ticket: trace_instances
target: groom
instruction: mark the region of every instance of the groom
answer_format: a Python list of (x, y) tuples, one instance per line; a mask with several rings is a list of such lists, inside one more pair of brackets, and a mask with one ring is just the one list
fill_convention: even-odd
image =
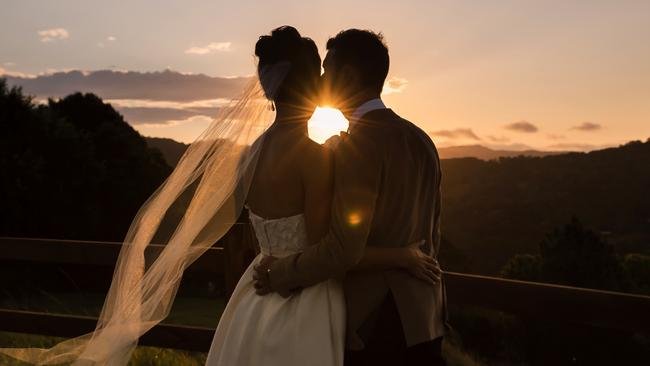
[(332, 278), (342, 278), (347, 304), (347, 350), (345, 356), (346, 366), (363, 365), (445, 365), (441, 355), (442, 338), (445, 331), (445, 298), (442, 284), (433, 285), (413, 277), (403, 270), (391, 270), (383, 272), (347, 272), (361, 259), (366, 245), (385, 247), (403, 246), (424, 239), (423, 252), (437, 257), (440, 244), (440, 189), (441, 173), (437, 150), (426, 133), (384, 106), (380, 96), (389, 68), (389, 54), (381, 35), (366, 30), (350, 29), (341, 32), (327, 43), (328, 52), (324, 61), (323, 90), (329, 104), (341, 110), (350, 122), (349, 130), (335, 148), (335, 188), (330, 231), (320, 242), (299, 254), (280, 259), (266, 258), (256, 270), (258, 294), (276, 292), (284, 293)]

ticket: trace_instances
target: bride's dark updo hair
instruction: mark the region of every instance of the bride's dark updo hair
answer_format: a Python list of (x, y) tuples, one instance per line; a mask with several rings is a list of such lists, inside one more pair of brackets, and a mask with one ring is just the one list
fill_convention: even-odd
[(283, 26), (272, 30), (271, 35), (264, 35), (260, 37), (255, 46), (255, 55), (259, 58), (258, 67), (258, 73), (262, 67), (286, 61), (291, 65), (289, 71), (275, 95), (274, 101), (296, 104), (313, 103), (315, 107), (321, 68), (321, 61), (316, 44), (312, 39), (301, 36), (296, 28), (289, 26)]

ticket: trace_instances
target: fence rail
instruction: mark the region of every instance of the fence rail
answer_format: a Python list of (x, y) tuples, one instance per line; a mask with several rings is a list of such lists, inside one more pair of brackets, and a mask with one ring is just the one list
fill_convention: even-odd
[[(87, 241), (52, 239), (14, 238), (0, 237), (0, 261), (20, 261), (59, 264), (82, 264), (113, 268), (116, 263), (122, 243), (116, 242)], [(210, 249), (192, 264), (188, 271), (222, 274), (223, 267), (219, 265), (223, 260), (221, 255), (223, 250), (219, 246)], [(145, 258), (156, 258), (165, 245), (150, 244), (145, 251)]]
[[(650, 296), (646, 296), (572, 287), (512, 280), (451, 272), (445, 272), (444, 276), (450, 307), (473, 306), (546, 321), (593, 326), (630, 332), (650, 333)], [(121, 243), (75, 241), (44, 239), (0, 238), (0, 263), (9, 261), (68, 264), (89, 264), (97, 266), (114, 266)], [(6, 309), (0, 309), (0, 331), (6, 331), (66, 337), (78, 336), (94, 329), (96, 319), (91, 317), (41, 313)], [(214, 329), (203, 327), (192, 327), (177, 325), (159, 324), (141, 338), (142, 345), (198, 351), (207, 351)], [(214, 247), (187, 269), (191, 272), (196, 271), (221, 275), (224, 261), (223, 250)], [(154, 245), (147, 254), (154, 255), (163, 247)]]

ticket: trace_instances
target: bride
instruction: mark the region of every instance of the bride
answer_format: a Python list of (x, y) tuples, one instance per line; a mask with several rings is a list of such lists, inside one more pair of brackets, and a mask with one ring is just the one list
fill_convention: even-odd
[[(134, 219), (122, 245), (111, 285), (94, 331), (59, 343), (50, 348), (0, 348), (1, 353), (32, 364), (57, 364), (122, 366), (128, 363), (140, 337), (169, 316), (184, 270), (225, 235), (246, 205), (262, 254), (278, 257), (294, 254), (319, 240), (328, 227), (332, 189), (332, 156), (327, 148), (312, 142), (307, 135), (307, 123), (317, 104), (321, 64), (316, 45), (311, 39), (301, 37), (294, 27), (282, 27), (259, 39), (255, 51), (259, 59), (258, 76), (240, 97), (224, 108), (209, 127), (190, 145), (172, 173), (140, 209)], [(345, 300), (339, 282), (330, 280), (290, 294), (257, 296), (251, 273), (261, 260), (258, 256), (241, 278), (220, 320), (207, 360), (209, 366), (309, 365), (342, 366), (345, 323)], [(367, 248), (364, 257), (353, 271), (368, 271), (402, 267), (425, 281), (435, 261), (422, 253), (415, 244), (405, 248)], [(275, 120), (270, 126), (270, 111), (263, 97), (274, 102), (277, 109)]]
[[(246, 202), (250, 219), (259, 243), (261, 253), (243, 274), (219, 322), (206, 363), (210, 366), (300, 365), (325, 366), (343, 365), (343, 355), (345, 340), (345, 301), (341, 285), (333, 279), (290, 294), (258, 296), (253, 285), (254, 268), (264, 255), (282, 257), (301, 251), (304, 247), (318, 242), (329, 228), (333, 178), (333, 160), (329, 149), (310, 140), (307, 133), (307, 123), (318, 102), (321, 62), (316, 45), (311, 39), (302, 37), (295, 28), (285, 26), (273, 30), (270, 35), (261, 36), (255, 47), (255, 54), (259, 58), (258, 74), (267, 97), (274, 102), (276, 110), (275, 121), (265, 134), (256, 168)], [(432, 259), (423, 255), (416, 246), (404, 248), (379, 248), (367, 246), (364, 257), (354, 270), (367, 271), (395, 268), (414, 268), (426, 266)], [(277, 90), (269, 91), (265, 83), (269, 66), (284, 65), (286, 74)]]

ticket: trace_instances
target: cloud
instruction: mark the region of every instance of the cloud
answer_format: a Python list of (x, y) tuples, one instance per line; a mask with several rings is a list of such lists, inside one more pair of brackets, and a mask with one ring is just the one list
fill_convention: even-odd
[(49, 98), (60, 98), (78, 91), (96, 94), (120, 112), (131, 125), (157, 129), (163, 126), (185, 126), (185, 122), (193, 122), (192, 126), (203, 126), (207, 118), (211, 119), (234, 98), (238, 97), (251, 77), (213, 77), (201, 74), (188, 74), (167, 70), (159, 72), (141, 72), (108, 70), (90, 71), (55, 71), (33, 75), (10, 72), (0, 68), (0, 75), (6, 78), (9, 85), (21, 85), (26, 94), (34, 96), (36, 101), (45, 101)]
[(182, 102), (160, 101), (131, 99), (108, 99), (104, 102), (109, 103), (123, 114), (126, 120), (133, 125), (163, 125), (172, 124), (179, 120), (184, 120), (194, 116), (216, 116), (219, 110), (230, 102), (226, 99), (202, 100), (188, 102)]
[(231, 47), (231, 42), (212, 42), (207, 45), (202, 47), (191, 47), (185, 50), (185, 54), (205, 55), (219, 51), (224, 52), (230, 51)]
[(180, 109), (190, 109), (213, 108), (218, 108), (227, 105), (230, 101), (230, 99), (222, 98), (206, 100), (199, 100), (188, 102), (160, 101), (156, 100), (138, 99), (106, 99), (104, 101), (118, 107), (141, 108), (157, 108)]
[(165, 121), (164, 123), (144, 123), (139, 125), (139, 127), (152, 127), (156, 128), (169, 127), (177, 126), (186, 124), (195, 123), (208, 124), (213, 121), (213, 118), (208, 116), (202, 115), (195, 115), (185, 118)]
[(571, 130), (576, 130), (588, 132), (595, 131), (602, 129), (602, 125), (596, 123), (590, 122), (583, 122), (582, 124), (575, 126), (571, 127)]
[(383, 87), (382, 94), (387, 95), (397, 93), (401, 93), (405, 90), (408, 83), (407, 79), (396, 77), (390, 77), (385, 83)]
[(3, 66), (8, 67), (12, 67), (16, 66), (16, 63), (12, 62), (5, 62), (4, 61)]
[(615, 146), (617, 145), (595, 145), (591, 144), (575, 143), (570, 142), (566, 143), (553, 144), (548, 146), (549, 149), (558, 150), (581, 151), (585, 152), (590, 151), (602, 149)]
[(564, 135), (556, 134), (547, 134), (547, 137), (552, 140), (560, 140), (565, 138), (565, 136)]
[(186, 118), (181, 118), (169, 120), (164, 123), (150, 123), (134, 126), (139, 132), (145, 136), (172, 138), (177, 141), (187, 143), (191, 143), (209, 127), (213, 121), (212, 117), (201, 115), (197, 115)]
[(157, 108), (125, 107), (116, 107), (119, 111), (130, 124), (134, 126), (154, 126), (177, 125), (179, 120), (186, 120), (202, 114), (198, 114), (194, 111), (179, 109)]
[(113, 99), (182, 102), (191, 102), (220, 99), (231, 99), (235, 97), (242, 91), (249, 79), (248, 77), (213, 77), (202, 74), (185, 74), (169, 70), (154, 72), (118, 71), (112, 70), (84, 71), (74, 70), (72, 71), (56, 71), (35, 75), (7, 75), (7, 84), (12, 85), (20, 85), (27, 94), (46, 99), (50, 97), (59, 98), (78, 91), (93, 93), (106, 100)]
[(516, 122), (506, 125), (505, 128), (507, 129), (518, 132), (530, 133), (534, 133), (539, 131), (538, 127), (531, 123), (532, 122), (525, 121), (520, 121)]
[(521, 143), (491, 143), (489, 144), (485, 144), (484, 146), (491, 149), (495, 150), (508, 151), (533, 151), (537, 149), (529, 145)]
[(491, 141), (493, 142), (500, 143), (508, 142), (511, 140), (507, 137), (503, 136), (494, 136), (490, 135), (486, 137)]
[[(6, 69), (0, 67), (0, 76), (6, 78), (10, 84), (16, 80), (20, 80), (25, 81), (31, 79), (35, 79), (39, 77), (44, 77), (52, 75), (58, 73), (65, 73), (70, 72), (75, 70), (67, 68), (60, 69), (48, 68), (45, 71), (35, 74), (18, 71), (10, 71)], [(78, 71), (85, 74), (87, 76), (87, 72), (83, 71)], [(23, 83), (16, 83), (21, 85)]]
[(55, 29), (50, 29), (39, 31), (38, 33), (41, 42), (51, 42), (65, 39), (69, 38), (69, 33), (66, 29), (62, 28), (53, 28)]
[(430, 135), (452, 139), (467, 139), (479, 141), (482, 139), (474, 133), (471, 129), (459, 128), (460, 129), (447, 130), (443, 130), (433, 131), (429, 133)]
[(17, 71), (13, 71), (7, 70), (1, 67), (0, 68), (0, 76), (1, 76), (8, 79), (13, 78), (29, 79), (32, 78), (37, 77), (34, 75), (25, 73)]
[(117, 38), (113, 36), (107, 36), (105, 42), (103, 41), (98, 42), (97, 45), (98, 47), (102, 48), (106, 47), (107, 44), (113, 43), (117, 41)]

